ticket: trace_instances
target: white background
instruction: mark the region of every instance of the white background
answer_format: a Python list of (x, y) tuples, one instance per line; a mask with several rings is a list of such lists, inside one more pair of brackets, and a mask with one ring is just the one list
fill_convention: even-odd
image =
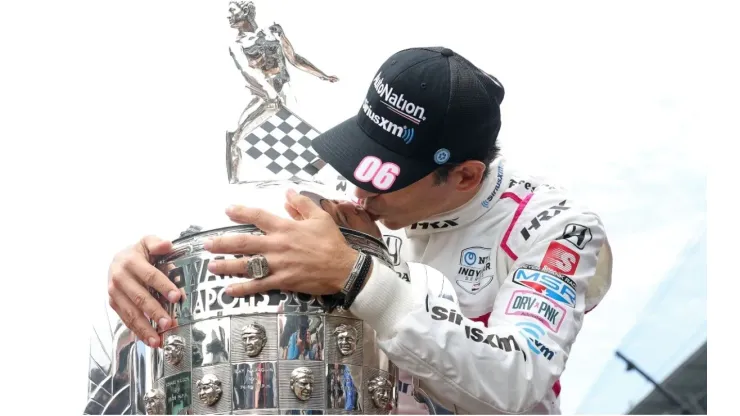
[[(340, 81), (332, 85), (292, 69), (293, 91), (299, 99), (297, 112), (321, 131), (356, 113), (379, 65), (394, 51), (413, 46), (448, 46), (500, 79), (506, 89), (501, 144), (510, 161), (522, 170), (548, 177), (573, 190), (603, 216), (614, 247), (614, 286), (604, 302), (586, 321), (563, 378), (562, 411), (573, 412), (617, 343), (637, 318), (639, 310), (704, 219), (718, 226), (710, 231), (710, 263), (718, 261), (721, 239), (732, 244), (737, 213), (703, 212), (707, 171), (729, 167), (724, 174), (714, 174), (709, 185), (709, 202), (731, 210), (736, 191), (737, 89), (737, 23), (728, 3), (657, 1), (642, 2), (346, 1), (257, 1), (258, 24), (280, 23), (298, 52)], [(224, 132), (231, 129), (248, 98), (226, 48), (235, 35), (226, 22), (227, 1), (184, 1), (63, 1), (5, 2), (0, 8), (0, 119), (3, 240), (3, 375), (15, 397), (3, 403), (17, 409), (41, 408), (80, 414), (85, 404), (89, 329), (106, 303), (106, 272), (113, 254), (148, 232), (170, 237), (192, 222), (191, 211), (210, 205), (221, 215), (213, 187), (225, 183)], [(713, 341), (713, 350), (727, 358), (722, 365), (736, 365), (733, 345)], [(724, 397), (713, 390), (710, 401), (713, 407)], [(726, 314), (711, 321), (736, 317)]]

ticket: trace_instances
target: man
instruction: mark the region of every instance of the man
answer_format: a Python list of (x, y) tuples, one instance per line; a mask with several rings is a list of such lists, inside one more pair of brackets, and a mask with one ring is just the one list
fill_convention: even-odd
[[(497, 80), (447, 48), (413, 48), (395, 53), (379, 68), (358, 114), (313, 140), (320, 157), (356, 186), (360, 204), (323, 202), (324, 210), (307, 198), (289, 190), (285, 209), (295, 221), (241, 205), (227, 209), (227, 214), (234, 222), (256, 224), (267, 236), (222, 236), (205, 244), (212, 253), (260, 253), (269, 266), (269, 276), (229, 287), (228, 293), (237, 296), (276, 289), (315, 294), (345, 293), (349, 310), (376, 330), (380, 347), (399, 368), (419, 382), (412, 388), (407, 377), (400, 386), (403, 393), (426, 392), (434, 405), (458, 413), (558, 413), (558, 382), (586, 312), (598, 305), (611, 284), (611, 255), (600, 217), (573, 201), (564, 191), (509, 172), (499, 154), (497, 140), (504, 89)], [(130, 328), (156, 346), (160, 338), (146, 323), (143, 312), (166, 325), (170, 322), (159, 306), (143, 294), (146, 284), (177, 301), (175, 287), (147, 263), (151, 256), (168, 251), (170, 244), (150, 236), (117, 256), (111, 267), (111, 304)], [(375, 219), (387, 228), (386, 243), (400, 252), (398, 268), (408, 272), (408, 279), (374, 259), (368, 268), (345, 242), (335, 222), (378, 236)], [(211, 261), (209, 271), (219, 274), (242, 274), (248, 262), (258, 258)], [(410, 411), (402, 398), (401, 412)]]

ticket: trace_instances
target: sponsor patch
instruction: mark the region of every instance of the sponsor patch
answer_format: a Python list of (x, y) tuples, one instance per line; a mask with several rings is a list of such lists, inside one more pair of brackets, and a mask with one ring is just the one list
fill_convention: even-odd
[(541, 355), (549, 361), (554, 357), (555, 353), (541, 341), (545, 334), (545, 330), (535, 323), (529, 322), (520, 322), (516, 324), (520, 329), (521, 333), (527, 338), (528, 346), (534, 355)]
[(511, 315), (526, 316), (535, 319), (544, 325), (550, 330), (554, 332), (558, 332), (566, 314), (565, 308), (544, 296), (538, 293), (524, 290), (517, 290), (512, 295), (506, 309), (506, 314)]
[(491, 248), (476, 246), (469, 247), (461, 251), (459, 267), (456, 281), (457, 285), (467, 292), (474, 295), (491, 283), (494, 277), (491, 268), (490, 258)]
[(429, 311), (428, 297), (427, 300), (427, 310), (430, 314), (433, 321), (445, 321), (453, 323), (464, 328), (465, 334), (468, 339), (474, 342), (486, 344), (493, 348), (508, 352), (520, 352), (525, 360), (527, 359), (525, 352), (520, 347), (516, 341), (515, 337), (511, 335), (505, 337), (497, 335), (493, 333), (487, 333), (487, 330), (465, 324), (463, 324), (464, 316), (455, 310), (449, 310), (441, 306), (434, 306)]
[(592, 240), (592, 234), (590, 228), (579, 224), (571, 223), (566, 225), (562, 237), (563, 240), (567, 241), (577, 248), (583, 250), (586, 244)]
[(530, 289), (553, 300), (564, 304), (571, 307), (576, 307), (576, 283), (571, 279), (566, 276), (561, 276), (529, 267), (522, 267), (515, 271), (512, 279), (514, 283)]
[(540, 268), (546, 271), (550, 270), (556, 273), (572, 276), (574, 275), (580, 260), (580, 255), (571, 249), (556, 241), (551, 242), (541, 263)]

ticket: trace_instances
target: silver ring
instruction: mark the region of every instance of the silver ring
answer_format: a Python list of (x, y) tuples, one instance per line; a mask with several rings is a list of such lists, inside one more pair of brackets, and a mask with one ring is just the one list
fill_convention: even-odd
[(246, 265), (246, 275), (251, 278), (258, 279), (266, 278), (269, 274), (269, 267), (268, 263), (266, 259), (263, 255), (256, 255), (249, 258)]

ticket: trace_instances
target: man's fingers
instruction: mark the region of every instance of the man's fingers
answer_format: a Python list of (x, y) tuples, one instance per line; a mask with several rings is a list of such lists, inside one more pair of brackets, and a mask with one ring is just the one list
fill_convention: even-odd
[(268, 236), (245, 234), (232, 234), (211, 238), (204, 243), (204, 249), (213, 253), (228, 254), (244, 254), (249, 255), (258, 254), (266, 252), (269, 247), (270, 237)]
[(325, 199), (321, 199), (320, 206), (324, 211), (330, 215), (330, 216), (338, 226), (346, 226), (346, 219), (341, 216), (337, 208), (338, 203)]
[(111, 298), (110, 305), (121, 318), (124, 324), (140, 339), (153, 348), (158, 348), (161, 344), (161, 340), (159, 335), (139, 309), (138, 311), (131, 301), (122, 293), (117, 293), (116, 296)]
[(277, 289), (280, 287), (281, 278), (275, 275), (271, 275), (263, 279), (253, 279), (249, 281), (233, 284), (227, 287), (226, 292), (229, 296), (236, 297), (240, 297), (253, 294), (266, 292), (270, 290)]
[(266, 233), (277, 231), (286, 227), (287, 220), (281, 218), (262, 209), (252, 208), (239, 205), (233, 205), (226, 209), (226, 213), (232, 221), (242, 224), (252, 224), (259, 228)]
[(158, 323), (158, 328), (162, 330), (168, 329), (171, 325), (171, 320), (167, 313), (160, 303), (150, 294), (146, 288), (141, 285), (134, 279), (130, 278), (116, 283), (118, 289), (126, 295), (134, 306), (134, 307), (148, 316)]
[[(211, 260), (208, 264), (208, 270), (215, 275), (238, 276), (247, 276), (247, 264), (250, 258), (245, 256), (237, 259), (217, 260)], [(278, 263), (272, 256), (266, 256), (267, 263), (271, 271), (280, 269)]]
[(286, 192), (287, 202), (299, 212), (303, 218), (318, 218), (326, 214), (323, 209), (306, 196), (298, 194), (298, 193), (291, 189)]
[(149, 258), (151, 261), (151, 256), (157, 256), (167, 254), (172, 248), (172, 243), (169, 241), (163, 240), (158, 237), (154, 236), (145, 236), (140, 242), (141, 246), (143, 247)]
[(302, 216), (298, 212), (298, 211), (293, 208), (290, 204), (286, 202), (284, 205), (284, 207), (286, 211), (291, 217), (292, 218), (297, 221), (303, 220)]
[(137, 261), (133, 260), (126, 263), (125, 268), (142, 283), (147, 287), (153, 288), (168, 299), (170, 303), (174, 303), (180, 300), (181, 293), (176, 286), (167, 276), (154, 266), (144, 261)]

